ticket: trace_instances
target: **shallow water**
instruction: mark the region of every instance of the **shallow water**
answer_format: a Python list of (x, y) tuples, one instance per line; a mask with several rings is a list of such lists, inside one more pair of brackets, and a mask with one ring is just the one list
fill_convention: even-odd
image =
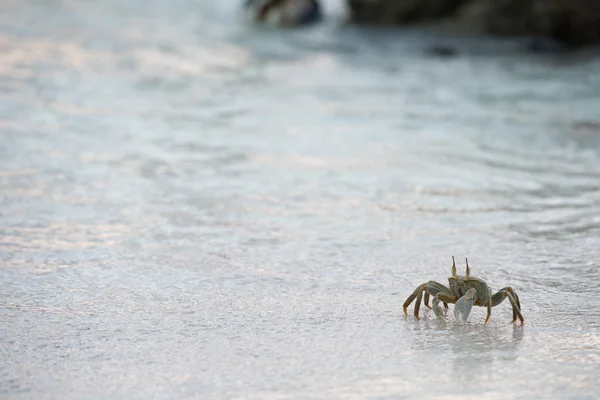
[[(325, 3), (333, 20), (317, 28), (280, 32), (240, 24), (237, 2), (152, 1), (10, 1), (0, 5), (0, 340), (0, 392), (3, 399), (189, 398), (242, 399), (317, 399), (434, 398), (439, 399), (596, 398), (600, 392), (600, 159), (600, 61), (582, 54), (536, 55), (523, 52), (523, 42), (443, 37), (417, 31), (362, 30), (340, 25), (341, 1)], [(468, 258), (473, 272), (497, 290), (510, 284), (520, 296), (526, 325), (509, 325), (512, 315), (508, 301), (493, 309), (491, 321), (484, 327), (485, 310), (475, 307), (466, 325), (456, 323), (451, 309), (443, 322), (427, 309), (419, 322), (403, 316), (401, 304), (417, 285), (431, 279), (446, 283), (452, 257)], [(428, 56), (427, 47), (447, 43), (460, 50), (456, 58)]]

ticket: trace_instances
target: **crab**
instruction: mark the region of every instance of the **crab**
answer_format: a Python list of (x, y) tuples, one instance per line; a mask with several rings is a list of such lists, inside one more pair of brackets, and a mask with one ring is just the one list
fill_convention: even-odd
[[(519, 318), (521, 326), (524, 323), (519, 298), (516, 292), (510, 287), (503, 288), (493, 295), (491, 289), (484, 280), (470, 275), (470, 267), (466, 258), (466, 276), (457, 276), (454, 257), (452, 257), (453, 261), (452, 268), (452, 276), (448, 278), (449, 288), (435, 281), (429, 281), (418, 286), (403, 304), (404, 315), (408, 316), (407, 309), (415, 299), (414, 313), (415, 319), (420, 320), (419, 311), (424, 292), (424, 302), (425, 306), (432, 309), (438, 318), (443, 318), (443, 311), (439, 305), (440, 301), (448, 309), (448, 303), (455, 304), (454, 309), (455, 317), (466, 321), (473, 305), (487, 307), (487, 315), (483, 326), (486, 325), (491, 315), (491, 308), (498, 305), (508, 298), (512, 306), (513, 316), (512, 324)], [(430, 295), (433, 299), (431, 308), (429, 304)]]

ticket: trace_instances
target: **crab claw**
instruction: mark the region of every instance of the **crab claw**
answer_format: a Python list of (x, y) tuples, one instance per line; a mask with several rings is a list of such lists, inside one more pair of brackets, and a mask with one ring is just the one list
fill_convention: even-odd
[(439, 303), (441, 301), (439, 298), (440, 293), (439, 293), (435, 295), (432, 300), (432, 308), (435, 314), (438, 318), (443, 319), (443, 311), (441, 307), (440, 308)]
[(467, 320), (476, 297), (476, 291), (474, 288), (470, 288), (455, 304), (454, 310), (454, 314), (456, 319), (463, 322), (463, 324)]

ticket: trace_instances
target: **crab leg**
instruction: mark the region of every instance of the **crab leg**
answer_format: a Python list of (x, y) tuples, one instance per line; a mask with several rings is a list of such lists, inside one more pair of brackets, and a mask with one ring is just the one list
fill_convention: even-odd
[(487, 294), (487, 296), (484, 304), (486, 305), (487, 309), (487, 313), (484, 325), (485, 326), (489, 320), (491, 315), (492, 301), (492, 289), (488, 287)]
[(427, 293), (431, 293), (434, 297), (432, 303), (432, 307), (434, 312), (438, 318), (443, 318), (443, 313), (441, 307), (439, 307), (439, 302), (442, 301), (446, 310), (448, 307), (448, 302), (453, 303), (457, 300), (455, 297), (450, 290), (450, 289), (438, 282), (434, 281), (428, 281), (426, 288)]
[[(429, 301), (430, 295), (428, 291), (425, 291), (424, 300), (424, 302), (425, 306), (431, 309), (432, 307), (429, 306)], [(444, 308), (448, 309), (448, 304), (445, 302), (443, 302), (444, 306)]]
[[(453, 295), (449, 288), (438, 282), (434, 281), (428, 281), (427, 284), (425, 293), (424, 298), (424, 304), (429, 308), (433, 308), (429, 306), (429, 301), (430, 295), (434, 297), (437, 293), (442, 292), (452, 297)], [(444, 308), (448, 309), (448, 304), (443, 300)]]
[(438, 292), (434, 297), (432, 304), (434, 312), (438, 318), (443, 318), (443, 312), (441, 308), (440, 306), (439, 308), (439, 302), (442, 301), (446, 309), (448, 308), (447, 304), (448, 302), (453, 303), (457, 300), (456, 299), (453, 295), (451, 296), (448, 294), (444, 292)]
[[(516, 300), (517, 308), (520, 314), (521, 307), (520, 305), (520, 301), (518, 297), (516, 292), (513, 291), (512, 294)], [(517, 314), (513, 308), (513, 318), (512, 322), (514, 323), (515, 322), (517, 318)], [(521, 323), (522, 325), (523, 323), (523, 318), (522, 316), (520, 317)]]
[(490, 318), (491, 314), (491, 310), (492, 306), (491, 303), (491, 299), (488, 299), (487, 307), (487, 311), (486, 320), (485, 318), (484, 326), (485, 326)]
[(430, 296), (435, 296), (439, 294), (442, 296), (438, 299), (444, 302), (445, 309), (447, 307), (447, 302), (454, 303), (456, 300), (449, 288), (438, 282), (430, 281), (429, 282), (419, 285), (403, 304), (403, 310), (406, 316), (407, 314), (407, 309), (416, 298), (416, 301), (414, 311), (414, 315), (416, 319), (420, 319), (418, 315), (423, 297), (423, 292), (425, 292), (425, 305), (429, 307), (428, 303)]
[(512, 323), (516, 322), (518, 316), (520, 323), (522, 326), (524, 322), (524, 319), (520, 311), (520, 307), (518, 305), (519, 301), (515, 299), (515, 293), (513, 292), (509, 292), (509, 300), (511, 303), (513, 307), (513, 320), (510, 322)]
[(454, 296), (450, 289), (444, 285), (438, 282), (434, 281), (429, 281), (426, 288), (428, 293), (434, 296), (438, 294), (438, 293), (442, 293), (449, 297), (450, 301), (445, 300), (440, 298), (444, 305), (444, 308), (448, 309), (448, 302), (452, 303), (455, 301)]
[(520, 311), (521, 308), (520, 301), (518, 297), (516, 292), (513, 291), (512, 294), (514, 295), (517, 305)]
[(422, 299), (424, 288), (418, 291), (414, 309), (414, 315), (417, 320), (421, 319), (420, 318), (419, 315), (418, 315)]
[(418, 314), (422, 297), (422, 293), (425, 289), (427, 285), (427, 283), (418, 286), (413, 292), (406, 300), (403, 305), (403, 310), (405, 315), (407, 316), (407, 309), (410, 304), (415, 300), (416, 297), (417, 301), (415, 305), (415, 310), (414, 314), (416, 319), (419, 319)]
[(518, 317), (522, 326), (524, 322), (524, 319), (520, 311), (520, 302), (517, 295), (511, 287), (505, 287), (492, 296), (492, 307), (499, 305), (507, 296), (511, 303), (513, 311), (513, 319), (511, 323), (515, 322)]

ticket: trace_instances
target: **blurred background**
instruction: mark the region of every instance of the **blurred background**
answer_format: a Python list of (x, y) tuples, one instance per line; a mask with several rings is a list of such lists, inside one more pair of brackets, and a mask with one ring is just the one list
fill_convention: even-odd
[[(309, 26), (289, 29), (251, 24), (241, 1), (165, 0), (2, 0), (0, 4), (0, 394), (3, 399), (304, 399), (458, 398), (462, 399), (595, 398), (600, 392), (600, 60), (592, 39), (578, 40), (532, 28), (532, 16), (508, 34), (468, 23), (436, 19), (458, 9), (435, 15), (436, 23), (413, 24), (372, 7), (383, 2), (321, 1), (323, 20)], [(473, 274), (487, 281), (494, 291), (509, 285), (519, 294), (526, 325), (511, 325), (512, 313), (508, 301), (493, 309), (490, 322), (484, 328), (485, 310), (476, 306), (466, 324), (457, 324), (451, 310), (441, 321), (422, 307), (420, 322), (404, 316), (401, 305), (418, 285), (432, 279), (446, 284), (452, 255), (461, 271), (467, 256)]]

